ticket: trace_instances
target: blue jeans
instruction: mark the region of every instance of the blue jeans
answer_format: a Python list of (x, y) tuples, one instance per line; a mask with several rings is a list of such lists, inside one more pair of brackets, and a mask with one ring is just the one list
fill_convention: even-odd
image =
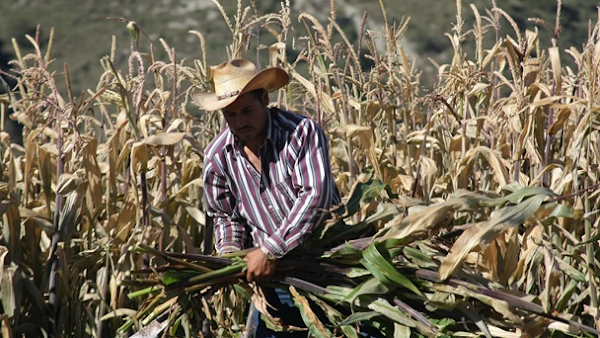
[[(267, 302), (276, 309), (268, 308), (271, 316), (280, 318), (284, 324), (302, 328), (306, 328), (299, 309), (295, 306), (291, 294), (286, 290), (279, 288), (269, 288), (265, 287), (263, 290)], [(310, 337), (309, 331), (281, 332), (275, 331), (267, 328), (266, 324), (260, 317), (260, 312), (255, 309), (252, 320), (254, 328), (253, 333), (253, 338), (305, 338)], [(361, 331), (358, 335), (363, 338), (375, 338), (384, 337), (376, 330), (361, 323), (360, 327)], [(327, 323), (325, 315), (318, 306), (312, 307), (318, 318)]]

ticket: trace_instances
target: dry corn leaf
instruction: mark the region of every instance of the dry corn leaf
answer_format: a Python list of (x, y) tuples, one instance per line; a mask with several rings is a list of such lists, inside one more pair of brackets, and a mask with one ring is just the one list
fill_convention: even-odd
[[(126, 162), (130, 155), (130, 145), (136, 141), (132, 138), (126, 140), (123, 144), (119, 144), (118, 141), (116, 146), (111, 149), (115, 152), (110, 156), (112, 157), (118, 153), (118, 156), (114, 158), (116, 162), (110, 165), (115, 169), (113, 170), (115, 177), (118, 173), (118, 171), (123, 169)], [(113, 158), (111, 158), (111, 162), (112, 160)]]
[(0, 131), (0, 143), (3, 143), (7, 145), (10, 145), (10, 134), (4, 131)]
[(297, 72), (292, 72), (291, 74), (293, 78), (297, 81), (311, 94), (313, 98), (318, 99), (322, 107), (327, 113), (332, 114), (336, 113), (334, 106), (333, 101), (330, 96), (326, 94), (322, 91), (320, 91), (318, 96), (314, 84), (309, 81)]
[(27, 114), (19, 112), (14, 112), (16, 113), (11, 114), (11, 119), (15, 120), (22, 125), (30, 129), (34, 128), (33, 127), (33, 122), (29, 116)]
[(161, 332), (167, 327), (169, 323), (168, 319), (163, 320), (161, 323), (158, 319), (155, 319), (143, 327), (137, 332), (130, 337), (133, 338), (158, 338)]
[(24, 175), (24, 180), (25, 184), (24, 189), (24, 195), (26, 199), (29, 198), (29, 192), (31, 181), (32, 183), (33, 166), (35, 162), (34, 160), (38, 151), (38, 146), (36, 142), (36, 139), (39, 134), (41, 130), (40, 129), (36, 129), (31, 131), (25, 141), (25, 152)]
[(100, 316), (100, 321), (103, 321), (111, 319), (118, 317), (133, 317), (137, 312), (138, 311), (128, 308), (118, 308), (108, 313), (101, 317)]
[(273, 308), (273, 306), (268, 303), (261, 288), (254, 284), (249, 285), (252, 292), (251, 294), (252, 304), (257, 312), (258, 310), (262, 315), (267, 317), (272, 323), (281, 327), (281, 321), (277, 318), (272, 316), (269, 312), (268, 308)]
[[(17, 306), (20, 304), (16, 304), (16, 299), (19, 295), (14, 291), (22, 289), (22, 285), (14, 285), (18, 283), (18, 278), (15, 278), (18, 266), (9, 266), (1, 265), (0, 269), (3, 270), (2, 274), (2, 278), (0, 281), (0, 301), (5, 315), (9, 317), (9, 318), (13, 318), (15, 314), (18, 311)], [(0, 258), (4, 259), (1, 255)]]
[(551, 126), (548, 132), (549, 134), (553, 135), (557, 133), (565, 127), (565, 123), (568, 121), (572, 111), (571, 110), (568, 106), (564, 106), (566, 107), (561, 108), (555, 118), (555, 120)]
[(186, 123), (185, 119), (181, 118), (174, 118), (176, 119), (172, 120), (168, 127), (166, 131), (168, 133), (176, 132), (178, 130), (182, 128), (185, 128)]
[(580, 334), (580, 329), (574, 325), (570, 325), (570, 324), (557, 321), (552, 321), (552, 322), (548, 324), (548, 329), (563, 332), (570, 335), (576, 335)]
[(423, 188), (423, 192), (426, 196), (430, 196), (433, 194), (434, 186), (436, 179), (438, 175), (438, 166), (436, 162), (432, 159), (426, 156), (420, 156), (421, 166), (420, 168), (421, 170), (420, 174), (421, 178), (421, 184)]
[(512, 274), (516, 270), (518, 266), (520, 253), (519, 232), (519, 227), (513, 227), (507, 232), (505, 241), (500, 241), (505, 248), (503, 252), (502, 263), (501, 268), (499, 272), (498, 281), (501, 285), (507, 285), (508, 282)]
[(495, 43), (493, 47), (488, 51), (487, 52), (482, 64), (482, 69), (483, 69), (487, 68), (490, 63), (499, 56), (500, 49), (502, 45), (502, 40), (498, 39)]
[(66, 197), (63, 208), (60, 214), (58, 226), (58, 229), (61, 235), (60, 239), (68, 243), (80, 224), (79, 215), (80, 217), (83, 202), (85, 195), (86, 184), (82, 184), (80, 183), (75, 190)]
[(125, 200), (117, 217), (117, 220), (115, 224), (115, 228), (117, 229), (117, 233), (115, 234), (115, 238), (120, 240), (122, 243), (127, 241), (129, 239), (130, 233), (134, 225), (137, 224), (137, 208), (135, 202), (129, 194)]
[(109, 280), (109, 292), (108, 292), (110, 299), (108, 300), (110, 308), (114, 309), (118, 309), (121, 307), (118, 303), (117, 298), (119, 293), (118, 291), (121, 286), (122, 289), (122, 286), (117, 285), (117, 281), (121, 281), (124, 277), (123, 276), (124, 272), (122, 271), (113, 271), (112, 279), (111, 277)]
[(562, 71), (559, 47), (552, 46), (554, 47), (550, 47), (548, 51), (550, 60), (554, 83), (554, 91), (557, 93), (561, 93), (562, 89)]
[(8, 253), (8, 249), (4, 246), (0, 245), (0, 284), (1, 284), (3, 276), (5, 265), (5, 257), (6, 257)]
[(439, 270), (439, 275), (440, 279), (444, 280), (448, 278), (459, 268), (467, 254), (477, 247), (486, 247), (502, 233), (513, 227), (521, 224), (535, 213), (542, 203), (547, 197), (546, 195), (535, 195), (516, 205), (505, 207), (496, 211), (488, 221), (478, 223), (464, 231), (454, 244), (450, 252), (445, 258), (442, 263)]
[[(460, 196), (460, 194), (452, 195), (449, 199), (442, 203), (424, 208), (418, 212), (410, 213), (405, 217), (401, 214), (388, 222), (383, 230), (382, 240), (394, 238), (401, 239), (412, 235), (416, 233), (423, 233), (435, 226), (446, 223), (447, 220), (451, 219), (455, 211), (463, 209), (468, 209), (468, 205), (473, 202), (469, 198), (468, 194)], [(476, 194), (471, 196), (476, 198)]]
[(282, 60), (286, 47), (285, 43), (279, 42), (275, 42), (268, 47), (269, 57), (269, 66), (272, 67), (276, 67), (280, 66), (280, 60)]
[(60, 195), (66, 196), (74, 191), (83, 183), (81, 179), (78, 174), (72, 173), (64, 173), (59, 177), (56, 189), (56, 193)]
[(467, 175), (471, 175), (471, 170), (476, 160), (482, 157), (486, 160), (487, 164), (491, 167), (495, 180), (499, 186), (503, 186), (507, 185), (509, 181), (508, 172), (510, 165), (508, 161), (500, 157), (500, 154), (486, 147), (479, 146), (469, 150), (465, 155), (459, 165), (460, 165), (458, 172), (459, 177), (463, 180), (465, 180)]
[[(529, 58), (525, 60), (523, 67), (523, 74), (524, 86), (528, 87), (537, 82), (539, 78), (540, 64), (539, 58)], [(532, 86), (532, 91), (538, 88), (536, 86)]]
[(447, 285), (440, 284), (433, 287), (440, 291), (452, 293), (466, 297), (479, 300), (483, 303), (493, 308), (497, 312), (501, 314), (514, 325), (522, 325), (523, 321), (514, 311), (507, 301), (491, 297), (461, 285), (456, 287)]
[(539, 245), (543, 240), (544, 230), (543, 225), (539, 224), (532, 227), (528, 228), (526, 232), (523, 237), (523, 248), (518, 267), (512, 275), (509, 281), (511, 283), (515, 280), (520, 280), (526, 277), (527, 268), (529, 263), (534, 260), (534, 256), (536, 255), (539, 249)]
[(201, 187), (203, 186), (203, 179), (201, 178), (197, 178), (190, 181), (180, 188), (180, 189), (177, 193), (178, 197), (180, 195), (182, 196), (188, 194), (189, 194), (189, 189), (194, 186)]
[(152, 135), (145, 138), (142, 142), (150, 146), (166, 146), (173, 145), (182, 141), (186, 137), (186, 133), (180, 132), (171, 132), (167, 133)]
[(564, 99), (564, 97), (560, 95), (554, 95), (552, 96), (546, 97), (542, 99), (535, 100), (531, 103), (530, 108), (532, 111), (536, 108), (540, 107), (547, 106), (554, 104), (556, 102)]
[[(498, 280), (499, 271), (499, 266), (502, 259), (502, 255), (500, 247), (502, 244), (502, 239), (498, 238), (490, 243), (491, 244), (480, 253), (476, 255), (475, 264), (477, 264), (483, 268), (482, 273), (484, 277), (490, 280)], [(468, 259), (465, 259), (465, 262), (470, 263)], [(469, 253), (468, 256), (473, 253)]]
[(188, 214), (200, 225), (206, 225), (206, 220), (204, 212), (200, 211), (198, 208), (191, 206), (187, 205), (189, 206), (185, 206), (185, 209)]
[(295, 305), (299, 308), (303, 319), (310, 332), (312, 336), (319, 338), (327, 338), (332, 337), (332, 334), (320, 320), (317, 316), (313, 311), (306, 297), (302, 296), (296, 289), (296, 288), (290, 285), (289, 290), (293, 297)]
[(86, 194), (86, 198), (87, 208), (92, 215), (96, 215), (98, 210), (103, 207), (102, 204), (103, 190), (102, 177), (102, 173), (97, 161), (98, 145), (97, 140), (91, 137), (87, 139), (82, 151), (82, 162), (85, 172), (86, 180), (88, 184)]
[(148, 148), (145, 142), (135, 142), (131, 148), (131, 167), (134, 173), (138, 174), (142, 172), (146, 172), (148, 168), (148, 164), (149, 152)]
[[(509, 330), (505, 330), (493, 325), (488, 325), (488, 330), (489, 328), (490, 333), (493, 337), (504, 338), (523, 338), (523, 334), (517, 330), (514, 330), (518, 332), (513, 332)], [(477, 335), (478, 338), (481, 335)]]

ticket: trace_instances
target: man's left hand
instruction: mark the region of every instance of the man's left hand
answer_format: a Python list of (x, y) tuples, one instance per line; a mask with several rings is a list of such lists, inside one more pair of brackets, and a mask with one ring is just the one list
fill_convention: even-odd
[(246, 277), (249, 282), (257, 282), (266, 281), (270, 280), (272, 276), (275, 271), (276, 266), (276, 262), (268, 259), (263, 251), (259, 248), (255, 248), (246, 254), (244, 259), (247, 263), (247, 273)]

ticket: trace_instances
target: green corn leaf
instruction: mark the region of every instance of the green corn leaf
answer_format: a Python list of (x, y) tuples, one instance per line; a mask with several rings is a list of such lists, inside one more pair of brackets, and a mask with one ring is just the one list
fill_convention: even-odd
[(181, 281), (186, 280), (192, 277), (199, 275), (199, 271), (185, 270), (177, 270), (171, 269), (173, 270), (168, 270), (163, 273), (161, 278), (163, 283), (166, 285), (170, 285)]
[(312, 236), (307, 243), (307, 247), (320, 248), (329, 247), (338, 243), (342, 243), (352, 239), (357, 238), (359, 234), (364, 233), (369, 226), (370, 225), (364, 221), (354, 224), (338, 223), (327, 229), (317, 229), (315, 233), (319, 233), (320, 237)]
[(351, 305), (357, 297), (365, 295), (379, 295), (389, 293), (390, 289), (382, 283), (375, 277), (372, 277), (367, 280), (359, 285), (350, 292), (346, 294), (346, 296), (340, 301), (348, 301)]
[(369, 261), (365, 259), (361, 259), (360, 262), (364, 267), (368, 269), (375, 278), (381, 283), (391, 290), (395, 289), (397, 286), (392, 280), (388, 278), (386, 274), (381, 271), (378, 267), (374, 265)]
[(562, 259), (558, 257), (554, 257), (557, 261), (561, 271), (562, 271), (576, 281), (583, 282), (586, 280), (585, 275), (583, 272), (578, 270), (571, 265), (572, 264), (567, 263)]
[(390, 191), (388, 186), (378, 179), (370, 180), (364, 183), (359, 181), (355, 185), (345, 203), (342, 206), (332, 211), (338, 214), (342, 215), (346, 217), (353, 215), (358, 212), (363, 204), (381, 196), (383, 191)]
[(345, 275), (350, 278), (362, 277), (370, 274), (370, 271), (366, 269), (358, 268), (353, 268)]
[(128, 293), (128, 295), (127, 295), (129, 299), (132, 299), (143, 296), (146, 296), (154, 292), (156, 292), (160, 290), (160, 289), (157, 285), (153, 285), (153, 286), (148, 287), (137, 291)]
[(376, 311), (360, 311), (362, 312), (357, 312), (353, 313), (340, 322), (339, 325), (349, 325), (358, 323), (363, 322), (367, 322), (371, 319), (375, 317), (380, 316), (380, 313)]
[(563, 289), (561, 296), (556, 303), (556, 307), (555, 305), (557, 311), (563, 311), (569, 302), (574, 293), (579, 289), (577, 287), (580, 283), (574, 280), (571, 280), (567, 286)]
[(189, 283), (198, 283), (208, 281), (221, 277), (234, 274), (242, 271), (247, 267), (247, 263), (244, 261), (239, 261), (229, 266), (203, 274), (197, 275), (189, 279)]
[(412, 328), (417, 328), (418, 322), (410, 318), (406, 314), (396, 307), (392, 305), (386, 300), (382, 298), (380, 298), (368, 305), (368, 308), (394, 321), (398, 323)]
[(599, 230), (596, 234), (587, 240), (580, 242), (577, 245), (579, 246), (588, 244), (593, 243), (595, 244), (596, 243), (599, 241), (600, 241), (600, 232)]
[(344, 245), (332, 251), (321, 256), (323, 258), (348, 259), (349, 258), (358, 260), (362, 255), (362, 251), (350, 245), (346, 242)]
[(574, 218), (575, 216), (573, 208), (570, 207), (566, 205), (561, 204), (557, 204), (550, 215), (551, 217), (560, 218)]
[(409, 259), (416, 267), (423, 268), (430, 268), (437, 269), (440, 264), (435, 261), (429, 256), (425, 254), (420, 250), (413, 247), (407, 246), (403, 248), (403, 253), (407, 259)]
[(404, 209), (397, 205), (392, 203), (379, 203), (376, 210), (373, 214), (369, 216), (365, 219), (365, 223), (370, 224), (376, 222), (388, 220), (395, 216), (396, 216), (404, 211)]
[(546, 196), (551, 197), (557, 195), (551, 190), (546, 188), (540, 187), (518, 187), (517, 185), (517, 190), (508, 195), (501, 198), (496, 199), (496, 201), (501, 202), (509, 202), (513, 204), (517, 204), (530, 197), (538, 195)]
[[(389, 256), (384, 257), (379, 250), (380, 244), (374, 243), (363, 252), (363, 259), (361, 262), (380, 282), (389, 287), (393, 287), (395, 284), (406, 288), (412, 291), (416, 294), (422, 296), (422, 294), (418, 288), (407, 278), (403, 275), (390, 263), (391, 259)], [(387, 250), (383, 252), (387, 254)]]
[(341, 302), (345, 300), (346, 298), (354, 289), (347, 287), (335, 285), (328, 285), (326, 288), (327, 293), (323, 297), (327, 299), (334, 302)]

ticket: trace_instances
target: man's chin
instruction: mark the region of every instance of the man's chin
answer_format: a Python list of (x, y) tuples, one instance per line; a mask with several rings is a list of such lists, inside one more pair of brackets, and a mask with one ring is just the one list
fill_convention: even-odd
[(248, 129), (246, 130), (238, 131), (235, 133), (238, 138), (245, 140), (247, 140), (253, 137), (253, 131)]

